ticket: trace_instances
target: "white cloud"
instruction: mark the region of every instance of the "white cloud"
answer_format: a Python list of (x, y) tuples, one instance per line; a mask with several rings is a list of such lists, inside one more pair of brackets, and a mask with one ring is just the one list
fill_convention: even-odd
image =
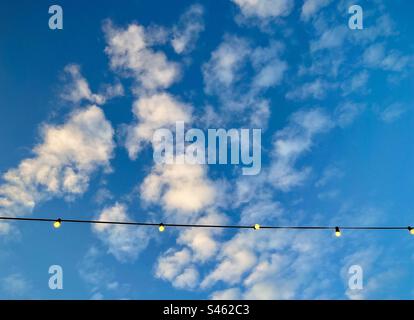
[(342, 46), (345, 40), (348, 33), (348, 29), (346, 27), (342, 26), (338, 26), (331, 29), (329, 29), (322, 33), (322, 34), (318, 40), (312, 42), (311, 45), (311, 51), (316, 51), (326, 49), (330, 49), (337, 48)]
[(205, 90), (209, 93), (213, 93), (220, 92), (220, 90), (232, 87), (233, 84), (241, 78), (240, 71), (244, 64), (245, 59), (249, 55), (251, 50), (247, 41), (244, 39), (236, 37), (225, 36), (224, 40), (216, 50), (212, 53), (210, 61), (203, 66), (203, 71), (205, 86)]
[(324, 7), (325, 7), (330, 4), (331, 0), (305, 0), (302, 7), (301, 12), (301, 16), (302, 20), (307, 21), (312, 17), (319, 11)]
[(181, 273), (176, 277), (173, 283), (175, 287), (180, 288), (194, 288), (196, 285), (198, 281), (199, 275), (197, 270), (193, 267), (188, 267)]
[[(228, 290), (213, 292), (212, 297), (216, 299), (228, 298), (233, 299), (304, 299), (321, 295), (326, 291), (330, 284), (326, 277), (326, 272), (330, 272), (328, 264), (323, 268), (317, 268), (322, 258), (326, 260), (333, 249), (324, 243), (323, 238), (313, 233), (311, 237), (305, 233), (287, 233), (283, 231), (267, 232), (244, 231), (238, 233), (235, 237), (223, 244), (221, 253), (217, 258), (217, 264), (211, 272), (202, 281), (202, 286), (213, 286), (218, 280), (230, 286)], [(238, 284), (237, 289), (232, 286)]]
[[(147, 229), (135, 226), (119, 225), (95, 224), (93, 227), (93, 231), (97, 234), (101, 241), (107, 245), (109, 253), (113, 254), (120, 262), (135, 260), (143, 249), (145, 249), (149, 241), (149, 237)], [(131, 221), (130, 217), (127, 214), (125, 205), (116, 203), (114, 206), (104, 209), (99, 216), (97, 220), (102, 221), (118, 221), (122, 222)]]
[(213, 204), (216, 190), (212, 182), (207, 178), (205, 166), (199, 165), (174, 164), (172, 165), (156, 165), (151, 172), (145, 179), (141, 187), (141, 196), (143, 200), (152, 203), (162, 204), (165, 210), (170, 211), (178, 210), (184, 220), (186, 216), (190, 218), (192, 213), (200, 211)]
[(310, 98), (316, 99), (320, 100), (324, 98), (329, 90), (336, 87), (336, 85), (323, 79), (317, 78), (317, 79), (303, 84), (298, 86), (294, 89), (286, 93), (286, 98), (293, 100), (304, 100)]
[(150, 96), (144, 96), (135, 101), (133, 108), (133, 112), (136, 119), (137, 123), (128, 126), (126, 140), (125, 144), (129, 154), (130, 158), (135, 159), (137, 155), (144, 145), (152, 141), (154, 130), (161, 128), (174, 128), (177, 121), (182, 121), (188, 124), (191, 122), (191, 117), (192, 107), (179, 101), (169, 94), (167, 93), (158, 93)]
[(71, 102), (77, 104), (86, 99), (89, 103), (96, 104), (103, 104), (105, 101), (105, 97), (101, 95), (97, 94), (93, 94), (86, 79), (82, 75), (80, 71), (80, 66), (75, 64), (71, 64), (66, 66), (64, 70), (67, 76), (69, 77), (68, 82), (61, 95), (63, 99)]
[[(177, 240), (178, 244), (186, 245), (192, 250), (193, 254), (193, 261), (199, 261), (204, 262), (211, 258), (215, 256), (219, 248), (219, 244), (214, 238), (214, 236), (220, 234), (221, 230), (206, 228), (202, 229), (198, 228), (190, 228), (181, 232)], [(208, 225), (222, 225), (226, 224), (227, 220), (224, 215), (213, 212), (209, 212), (208, 214), (204, 216), (197, 220), (197, 224)]]
[(100, 260), (103, 254), (100, 249), (94, 246), (91, 246), (84, 255), (81, 260), (77, 265), (79, 276), (85, 283), (90, 291), (91, 295), (90, 300), (100, 300), (108, 297), (105, 296), (114, 294), (118, 297), (123, 298), (124, 295), (130, 291), (130, 285), (126, 283), (120, 283), (115, 278), (115, 273), (102, 262)]
[(30, 298), (26, 295), (28, 295), (30, 290), (31, 290), (31, 286), (27, 279), (21, 274), (19, 273), (13, 273), (1, 279), (0, 280), (1, 290), (9, 296), (16, 297), (23, 297)]
[(109, 55), (111, 68), (135, 79), (139, 87), (136, 89), (141, 89), (145, 91), (150, 90), (165, 89), (174, 83), (178, 78), (180, 73), (180, 69), (177, 63), (168, 61), (166, 55), (160, 51), (153, 51), (150, 46), (159, 41), (159, 29), (150, 29), (146, 30), (141, 26), (137, 24), (131, 24), (125, 29), (117, 29), (111, 23), (107, 23), (104, 29), (107, 41), (107, 46), (104, 51)]
[(254, 17), (263, 19), (270, 18), (284, 17), (288, 16), (291, 12), (294, 6), (294, 0), (231, 0), (240, 7), (242, 14), (247, 17)]
[(198, 272), (193, 268), (188, 266), (190, 263), (192, 258), (190, 250), (185, 248), (179, 251), (170, 249), (161, 256), (159, 258), (156, 266), (155, 275), (156, 277), (161, 279), (170, 281), (175, 287), (182, 288), (193, 288), (198, 280)]
[(340, 105), (336, 108), (335, 107), (334, 116), (336, 121), (339, 126), (343, 128), (353, 123), (356, 118), (365, 110), (365, 104), (357, 103), (347, 102)]
[(252, 78), (251, 86), (255, 92), (261, 89), (265, 89), (279, 85), (287, 68), (287, 63), (279, 58), (284, 49), (283, 45), (278, 42), (272, 42), (266, 47), (258, 47), (252, 48), (251, 44), (245, 39), (234, 36), (227, 35), (217, 49), (212, 53), (210, 61), (203, 66), (203, 73), (206, 92), (210, 94), (230, 94), (234, 91), (234, 87), (240, 80), (245, 80), (244, 73), (244, 68), (249, 61), (255, 72)]
[(334, 180), (342, 178), (344, 176), (344, 172), (342, 170), (335, 166), (329, 166), (323, 171), (322, 175), (318, 181), (315, 184), (316, 187), (323, 187)]
[(203, 287), (207, 287), (213, 284), (218, 281), (223, 281), (231, 285), (238, 283), (243, 275), (255, 265), (256, 261), (256, 257), (253, 252), (242, 247), (237, 247), (237, 250), (229, 246), (228, 245), (227, 250), (231, 252), (225, 252), (225, 257), (221, 263), (217, 266), (215, 270), (208, 275), (203, 281), (201, 285)]
[(78, 268), (79, 274), (82, 280), (92, 287), (93, 292), (99, 288), (105, 283), (112, 281), (112, 275), (99, 261), (99, 257), (101, 253), (96, 247), (92, 246), (88, 250), (81, 260), (78, 264)]
[(365, 93), (366, 91), (366, 86), (368, 82), (369, 78), (369, 74), (368, 72), (364, 70), (354, 75), (351, 79), (347, 79), (342, 83), (341, 88), (343, 91), (343, 95), (347, 95), (358, 92), (359, 93)]
[(189, 7), (186, 11), (180, 18), (178, 24), (173, 27), (173, 37), (171, 43), (176, 53), (180, 54), (183, 53), (187, 53), (193, 49), (198, 38), (200, 33), (204, 30), (204, 23), (203, 18), (204, 10), (202, 6), (198, 4), (196, 4)]
[(288, 126), (276, 133), (274, 144), (274, 160), (270, 167), (269, 176), (270, 182), (277, 188), (284, 191), (287, 191), (296, 186), (301, 185), (311, 169), (305, 168), (299, 171), (294, 168), (295, 161), (304, 153), (310, 150), (313, 144), (313, 138), (318, 134), (329, 131), (333, 126), (332, 120), (320, 109), (312, 109), (307, 111), (299, 111), (292, 115)]
[(278, 42), (273, 42), (267, 47), (259, 47), (254, 49), (251, 54), (252, 64), (256, 74), (253, 79), (252, 85), (255, 90), (261, 89), (265, 89), (273, 87), (280, 84), (287, 69), (287, 62), (280, 60), (280, 55), (284, 48), (282, 44)]
[[(217, 49), (212, 52), (210, 60), (203, 65), (203, 74), (206, 93), (218, 97), (220, 104), (218, 107), (222, 113), (220, 120), (224, 123), (230, 120), (235, 120), (227, 110), (233, 110), (240, 113), (245, 112), (235, 121), (239, 121), (239, 126), (246, 125), (263, 128), (266, 128), (268, 119), (270, 115), (270, 101), (264, 97), (264, 93), (269, 89), (281, 84), (288, 68), (287, 63), (280, 57), (284, 50), (284, 46), (279, 42), (271, 41), (269, 45), (264, 47), (254, 46), (247, 40), (239, 37), (226, 35)], [(253, 70), (252, 76), (245, 76)]]
[(401, 118), (403, 114), (404, 114), (408, 111), (406, 107), (403, 104), (399, 103), (393, 103), (384, 109), (384, 110), (380, 111), (379, 116), (382, 121), (386, 123), (391, 123), (396, 121)]
[(103, 93), (101, 94), (105, 99), (106, 100), (111, 99), (115, 97), (123, 96), (124, 94), (124, 88), (120, 82), (115, 82), (114, 84), (110, 85), (108, 85), (108, 84), (104, 86)]
[[(241, 216), (240, 223), (249, 225), (253, 225), (257, 223), (262, 224), (266, 221), (274, 221), (277, 217), (281, 216), (284, 211), (280, 203), (276, 201), (270, 196), (265, 193), (260, 196), (255, 198), (254, 202), (250, 204), (245, 208), (243, 210)], [(251, 182), (246, 181), (251, 187)]]
[(412, 62), (412, 57), (403, 55), (399, 51), (393, 50), (386, 52), (385, 45), (376, 43), (372, 45), (365, 49), (363, 56), (363, 60), (365, 64), (369, 67), (382, 69), (388, 71), (393, 71), (397, 72), (404, 71)]
[(82, 75), (80, 66), (76, 64), (70, 64), (64, 67), (65, 77), (65, 85), (62, 90), (63, 92), (59, 95), (62, 99), (70, 102), (75, 104), (79, 104), (85, 101), (91, 104), (101, 105), (106, 103), (104, 102), (115, 97), (122, 96), (124, 93), (124, 89), (121, 83), (117, 81), (114, 85), (107, 84), (103, 86), (103, 90), (98, 94), (93, 93), (90, 88), (89, 84), (86, 79)]
[(0, 187), (0, 211), (5, 214), (13, 214), (20, 215), (29, 211), (40, 201), (56, 196), (74, 196), (84, 193), (88, 187), (90, 175), (100, 168), (109, 170), (110, 166), (109, 162), (114, 148), (113, 136), (114, 132), (111, 125), (106, 119), (101, 109), (95, 106), (73, 112), (64, 125), (53, 125), (47, 124), (42, 127), (42, 142), (33, 149), (34, 156), (22, 161), (17, 168), (8, 170), (3, 176), (4, 183)]
[[(190, 228), (181, 232), (177, 240), (177, 244), (184, 246), (179, 251), (171, 248), (158, 258), (155, 270), (156, 277), (169, 281), (176, 287), (181, 288), (195, 288), (199, 283), (199, 273), (196, 268), (197, 264), (205, 264), (214, 259), (217, 254), (221, 244), (216, 237), (221, 234), (222, 230), (218, 229), (202, 228)], [(214, 210), (207, 210), (207, 214), (195, 220), (191, 220), (193, 223), (205, 225), (218, 225), (227, 223), (227, 219), (225, 215), (216, 213)]]
[(216, 291), (212, 293), (211, 298), (213, 300), (239, 300), (241, 296), (240, 293), (240, 289), (238, 288), (229, 288), (231, 289), (227, 289), (220, 291)]
[[(366, 45), (366, 44), (371, 43), (380, 38), (387, 38), (391, 36), (398, 36), (398, 32), (394, 22), (392, 20), (388, 13), (384, 12), (386, 10), (384, 6), (382, 9), (382, 14), (379, 14), (377, 10), (374, 15), (378, 17), (375, 21), (371, 21), (369, 24), (365, 24), (362, 32), (351, 32), (350, 35), (354, 40)], [(381, 7), (378, 8), (381, 12)]]

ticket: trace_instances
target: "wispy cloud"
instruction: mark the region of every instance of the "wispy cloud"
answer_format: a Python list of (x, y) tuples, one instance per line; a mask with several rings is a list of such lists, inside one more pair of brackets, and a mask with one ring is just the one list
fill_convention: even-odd
[(184, 53), (188, 53), (193, 50), (199, 37), (199, 35), (204, 29), (204, 23), (203, 19), (204, 9), (201, 5), (197, 4), (190, 6), (183, 14), (180, 18), (178, 24), (173, 27), (171, 43), (176, 53), (180, 54)]

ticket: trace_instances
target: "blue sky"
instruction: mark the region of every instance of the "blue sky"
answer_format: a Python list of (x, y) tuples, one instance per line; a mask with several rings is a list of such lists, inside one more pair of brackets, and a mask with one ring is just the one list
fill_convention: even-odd
[[(0, 7), (0, 167), (0, 214), (10, 216), (151, 221), (155, 222), (318, 225), (414, 225), (411, 202), (414, 197), (412, 133), (414, 128), (413, 27), (411, 16), (414, 6), (410, 1), (358, 1), (364, 12), (364, 30), (350, 30), (348, 24), (350, 1), (314, 0), (234, 0), (197, 2), (137, 1), (109, 2), (62, 1), (64, 30), (48, 29), (48, 8), (55, 2), (43, 1), (1, 2)], [(0, 224), (0, 298), (63, 299), (359, 299), (413, 298), (413, 239), (408, 232), (347, 231), (337, 240), (330, 231), (269, 231), (165, 230), (112, 226), (64, 225), (56, 231), (48, 223), (23, 223)], [(258, 176), (243, 176), (239, 165), (158, 165), (153, 162), (152, 134), (157, 128), (170, 127), (182, 119), (189, 128), (262, 128), (262, 170)], [(348, 290), (348, 267), (359, 264), (365, 273), (363, 290)], [(64, 269), (64, 290), (50, 290), (48, 268), (57, 264)]]

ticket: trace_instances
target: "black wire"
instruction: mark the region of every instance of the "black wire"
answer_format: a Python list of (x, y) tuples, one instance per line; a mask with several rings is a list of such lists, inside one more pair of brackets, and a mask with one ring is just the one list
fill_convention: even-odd
[[(143, 226), (159, 226), (185, 228), (212, 228), (235, 229), (249, 229), (254, 228), (254, 225), (220, 225), (198, 224), (185, 224), (163, 223), (136, 222), (134, 221), (115, 221), (93, 220), (67, 219), (35, 218), (13, 217), (8, 217), (0, 216), (0, 220), (19, 221), (55, 222), (76, 223), (99, 224), (120, 225)], [(411, 226), (260, 226), (259, 229), (281, 229), (304, 230), (329, 230), (338, 228), (344, 230), (411, 230)]]

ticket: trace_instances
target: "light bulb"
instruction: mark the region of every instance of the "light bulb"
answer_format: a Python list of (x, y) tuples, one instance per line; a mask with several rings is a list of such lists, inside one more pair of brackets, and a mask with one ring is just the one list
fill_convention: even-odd
[(165, 226), (161, 223), (159, 226), (159, 231), (162, 232), (165, 230)]
[(60, 228), (61, 224), (61, 219), (60, 218), (58, 219), (53, 223), (53, 227), (57, 229)]
[(260, 224), (255, 224), (254, 227), (255, 230), (259, 230), (260, 228)]
[(408, 227), (408, 229), (411, 235), (414, 235), (414, 228), (412, 227)]
[(336, 237), (340, 237), (341, 236), (341, 232), (339, 228), (340, 227), (335, 227), (335, 235)]

